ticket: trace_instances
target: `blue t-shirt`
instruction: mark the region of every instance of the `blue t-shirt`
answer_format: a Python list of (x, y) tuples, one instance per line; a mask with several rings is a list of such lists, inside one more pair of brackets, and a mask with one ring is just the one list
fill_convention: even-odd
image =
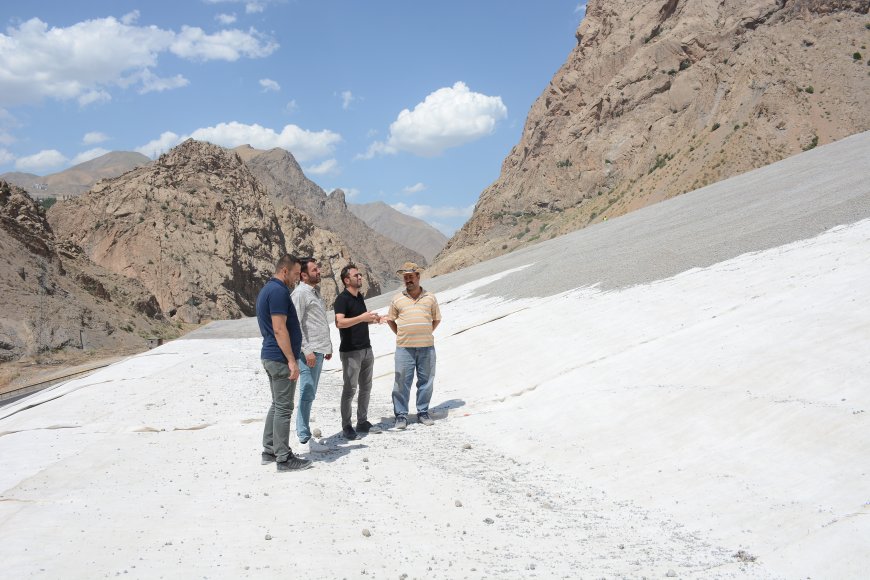
[(256, 304), (256, 311), (258, 323), (263, 340), (260, 359), (284, 362), (288, 362), (275, 337), (271, 318), (273, 314), (285, 315), (287, 319), (287, 329), (290, 337), (294, 358), (299, 359), (301, 352), (302, 332), (295, 308), (290, 298), (289, 288), (281, 281), (275, 278), (271, 278), (259, 293)]

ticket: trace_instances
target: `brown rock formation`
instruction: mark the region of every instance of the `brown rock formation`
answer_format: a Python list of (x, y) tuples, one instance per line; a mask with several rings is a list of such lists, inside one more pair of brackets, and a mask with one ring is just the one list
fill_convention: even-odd
[(366, 223), (351, 212), (347, 205), (344, 192), (337, 190), (328, 195), (317, 185), (306, 177), (294, 157), (287, 151), (277, 148), (266, 151), (259, 151), (248, 146), (235, 149), (246, 162), (278, 206), (292, 206), (307, 214), (315, 223), (339, 236), (349, 250), (349, 257), (356, 263), (371, 273), (372, 294), (380, 292), (380, 288), (398, 282), (394, 271), (404, 262), (409, 260), (422, 264), (428, 263), (422, 255), (373, 230)]
[(869, 82), (866, 44), (870, 41), (867, 0), (763, 0), (682, 2), (667, 0), (651, 3), (638, 0), (589, 0), (587, 14), (577, 31), (577, 46), (530, 111), (521, 140), (504, 161), (500, 178), (482, 193), (472, 217), (440, 253), (431, 272), (446, 272), (648, 205), (776, 161), (806, 149), (870, 129)]
[[(0, 310), (0, 362), (8, 362), (71, 348), (91, 351), (110, 350), (115, 353), (132, 352), (143, 349), (149, 336), (174, 337), (178, 329), (164, 321), (154, 297), (141, 285), (109, 272), (90, 262), (74, 244), (56, 242), (44, 210), (22, 189), (0, 180)], [(0, 387), (11, 380), (7, 372), (0, 372)]]
[(138, 280), (153, 293), (163, 311), (188, 323), (199, 323), (202, 319), (236, 317), (253, 314), (256, 294), (271, 274), (278, 256), (285, 251), (285, 241), (271, 202), (250, 172), (237, 156), (215, 145), (189, 140), (161, 156), (154, 164), (136, 169), (117, 178), (102, 181), (83, 196), (51, 207), (49, 218), (58, 236), (80, 246), (94, 262), (125, 277)]

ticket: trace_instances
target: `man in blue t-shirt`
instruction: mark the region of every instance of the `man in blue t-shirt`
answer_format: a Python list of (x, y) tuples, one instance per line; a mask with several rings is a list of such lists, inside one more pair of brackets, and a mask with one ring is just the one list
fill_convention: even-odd
[(262, 465), (277, 461), (278, 472), (302, 470), (311, 467), (312, 462), (294, 455), (289, 446), (290, 421), (293, 409), (296, 384), (299, 374), (298, 360), (301, 350), (302, 334), (296, 311), (290, 297), (289, 287), (298, 283), (301, 268), (298, 259), (291, 255), (283, 255), (276, 264), (275, 273), (259, 293), (256, 304), (256, 312), (262, 339), (261, 359), (270, 381), (272, 400), (265, 422), (263, 440)]

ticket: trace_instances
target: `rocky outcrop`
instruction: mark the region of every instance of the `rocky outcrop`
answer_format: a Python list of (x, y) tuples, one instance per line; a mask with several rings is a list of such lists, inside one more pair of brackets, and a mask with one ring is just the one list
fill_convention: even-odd
[(868, 59), (867, 0), (749, 0), (729, 2), (664, 0), (652, 3), (639, 0), (589, 0), (586, 15), (577, 32), (577, 45), (530, 111), (520, 141), (504, 161), (499, 179), (482, 192), (471, 219), (456, 233), (436, 259), (432, 273), (449, 271), (660, 201), (870, 128)]
[(294, 157), (288, 152), (278, 147), (264, 152), (245, 146), (236, 149), (277, 205), (295, 207), (309, 216), (315, 223), (339, 236), (349, 250), (351, 259), (370, 273), (372, 282), (376, 282), (379, 288), (397, 283), (395, 271), (402, 263), (409, 260), (422, 264), (428, 263), (422, 255), (375, 231), (349, 210), (343, 191), (337, 190), (328, 195), (317, 185), (306, 177)]
[[(275, 262), (284, 253), (316, 256), (321, 262), (324, 279), (323, 295), (330, 306), (335, 297), (340, 269), (354, 257), (336, 234), (318, 227), (310, 217), (287, 203), (277, 207), (238, 154), (208, 143), (188, 140), (151, 163), (114, 179), (104, 180), (80, 197), (54, 205), (49, 212), (49, 219), (59, 238), (81, 249), (94, 263), (121, 276), (138, 281), (154, 295), (156, 303), (142, 302), (143, 312), (157, 308), (172, 319), (189, 324), (255, 314), (256, 295), (273, 272)], [(369, 277), (367, 289), (374, 294), (380, 291), (379, 280)]]
[[(146, 337), (155, 336), (170, 338), (177, 335), (178, 328), (166, 322), (154, 298), (143, 286), (100, 268), (85, 257), (80, 248), (71, 243), (57, 243), (44, 211), (23, 189), (0, 181), (0, 295), (0, 362), (9, 362), (69, 348), (92, 351), (111, 349), (113, 353), (137, 351), (146, 346)], [(0, 373), (0, 388), (8, 378), (5, 373)]]
[(305, 214), (293, 207), (285, 205), (278, 210), (277, 217), (289, 246), (295, 249), (300, 257), (316, 257), (320, 266), (322, 278), (320, 286), (321, 294), (328, 309), (332, 307), (337, 295), (344, 289), (340, 276), (341, 269), (352, 262), (360, 268), (364, 275), (363, 293), (367, 296), (379, 295), (382, 290), (379, 281), (372, 272), (353, 260), (351, 251), (335, 233), (316, 226), (314, 222)]
[(390, 206), (382, 202), (374, 202), (365, 204), (349, 204), (348, 207), (352, 213), (361, 219), (371, 228), (394, 241), (421, 254), (430, 263), (446, 244), (448, 238), (438, 230), (424, 221), (397, 211)]
[(153, 293), (162, 311), (187, 323), (197, 323), (205, 319), (231, 318), (254, 314), (256, 294), (273, 271), (275, 261), (287, 248), (271, 202), (239, 157), (215, 145), (189, 140), (161, 156), (152, 164), (134, 170), (120, 177), (102, 181), (81, 197), (52, 206), (48, 216), (58, 236), (82, 248), (91, 260), (108, 270), (140, 282)]

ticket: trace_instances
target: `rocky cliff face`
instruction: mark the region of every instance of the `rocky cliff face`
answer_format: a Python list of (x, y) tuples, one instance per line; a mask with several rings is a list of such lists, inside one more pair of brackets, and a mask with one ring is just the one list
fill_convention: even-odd
[[(107, 271), (90, 262), (75, 244), (57, 242), (43, 210), (25, 191), (0, 180), (0, 329), (0, 362), (8, 362), (68, 348), (92, 351), (111, 348), (116, 353), (140, 350), (146, 346), (145, 338), (151, 336), (170, 338), (177, 335), (178, 329), (164, 321), (156, 300), (143, 286)], [(0, 388), (10, 379), (3, 371), (0, 375)]]
[(285, 250), (285, 240), (271, 203), (256, 180), (237, 156), (215, 145), (189, 140), (162, 156), (153, 164), (136, 169), (117, 178), (102, 181), (81, 197), (53, 206), (48, 216), (58, 236), (81, 247), (91, 260), (109, 270), (142, 283), (153, 293), (164, 312), (185, 322), (196, 323), (205, 318), (226, 318), (253, 314), (257, 292), (271, 274), (277, 257)]
[(395, 272), (402, 263), (409, 260), (422, 264), (428, 263), (422, 255), (378, 233), (350, 211), (346, 202), (344, 192), (337, 190), (328, 195), (318, 186), (306, 177), (295, 159), (289, 152), (278, 148), (267, 151), (259, 151), (246, 146), (235, 149), (245, 161), (277, 205), (295, 207), (311, 217), (314, 222), (338, 235), (349, 250), (349, 257), (356, 263), (370, 272), (372, 282), (377, 284), (378, 288), (397, 282)]
[[(124, 277), (137, 280), (154, 294), (161, 310), (174, 319), (187, 323), (254, 315), (257, 294), (274, 269), (275, 262), (285, 252), (314, 255), (324, 261), (324, 278), (334, 278), (348, 259), (349, 252), (334, 233), (318, 229), (308, 216), (292, 207), (276, 208), (258, 180), (237, 154), (212, 144), (188, 140), (147, 166), (141, 167), (114, 179), (103, 180), (81, 197), (54, 205), (48, 215), (57, 236), (81, 248), (97, 264)], [(336, 291), (327, 284), (323, 291), (330, 305)], [(370, 281), (370, 288), (380, 290), (375, 281)]]
[(868, 0), (769, 0), (695, 1), (589, 0), (586, 16), (577, 32), (577, 46), (529, 112), (521, 140), (504, 161), (500, 178), (482, 193), (472, 217), (439, 254), (432, 272), (446, 272), (648, 205), (773, 162), (815, 146), (870, 129), (870, 81)]

